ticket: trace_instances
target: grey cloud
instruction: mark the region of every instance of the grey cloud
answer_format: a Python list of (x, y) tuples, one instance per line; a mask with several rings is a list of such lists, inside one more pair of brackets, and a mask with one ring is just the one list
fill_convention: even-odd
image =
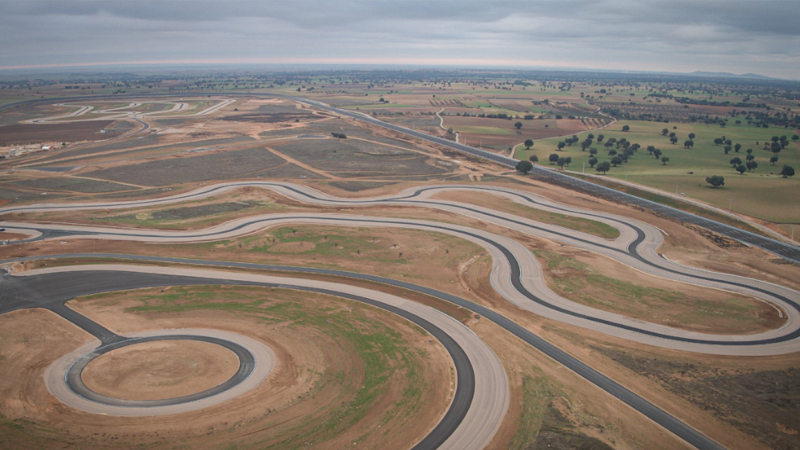
[[(107, 62), (137, 60), (231, 58), (426, 58), (436, 61), (444, 57), (480, 60), (542, 61), (564, 66), (608, 64), (611, 57), (619, 69), (687, 67), (693, 70), (773, 71), (773, 75), (789, 76), (792, 66), (785, 59), (796, 58), (800, 44), (800, 28), (793, 23), (796, 0), (749, 1), (735, 0), (665, 0), (633, 1), (629, 0), (463, 1), (310, 0), (284, 1), (139, 0), (0, 1), (0, 65), (27, 65), (75, 62)], [(724, 61), (735, 54), (735, 61)]]

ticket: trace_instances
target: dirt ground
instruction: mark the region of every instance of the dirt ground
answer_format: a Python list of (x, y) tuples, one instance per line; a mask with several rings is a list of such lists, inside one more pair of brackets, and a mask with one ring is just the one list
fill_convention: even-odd
[(156, 341), (125, 347), (108, 353), (99, 357), (86, 366), (82, 374), (82, 380), (89, 389), (108, 397), (135, 400), (153, 400), (180, 397), (204, 391), (220, 384), (235, 374), (239, 366), (238, 358), (230, 351), (214, 344), (189, 340), (185, 341)]
[[(125, 133), (134, 127), (128, 122), (118, 122), (113, 126), (114, 121), (107, 120), (105, 121), (90, 121), (56, 124), (14, 124), (0, 127), (0, 146), (11, 145), (20, 145), (47, 142), (73, 142), (99, 140), (105, 140)], [(100, 133), (102, 129), (107, 129), (106, 133)]]
[[(182, 288), (152, 289), (104, 295), (69, 302), (69, 306), (120, 333), (166, 328), (215, 328), (243, 334), (265, 343), (275, 351), (278, 360), (275, 370), (262, 385), (237, 399), (199, 411), (156, 418), (119, 418), (78, 412), (63, 406), (47, 393), (41, 376), (51, 361), (82, 344), (88, 336), (48, 311), (32, 310), (14, 312), (0, 317), (0, 340), (3, 344), (0, 389), (3, 394), (0, 427), (5, 449), (74, 445), (84, 448), (135, 447), (174, 448), (175, 444), (198, 448), (218, 448), (221, 444), (265, 448), (284, 448), (302, 445), (303, 439), (315, 442), (313, 448), (339, 448), (357, 441), (368, 447), (406, 448), (438, 421), (452, 394), (451, 364), (444, 349), (397, 316), (352, 302), (283, 290), (264, 291), (250, 288), (222, 287), (211, 290)], [(371, 378), (357, 345), (339, 325), (346, 315), (364, 333), (395, 333), (394, 342), (404, 350), (405, 360), (386, 362), (392, 374), (386, 382), (387, 389), (378, 389), (370, 401), (357, 403), (362, 384)], [(178, 304), (186, 307), (169, 312), (160, 309), (162, 299), (168, 300), (178, 293)], [(219, 302), (220, 308), (190, 308), (198, 298), (202, 303)], [(144, 303), (154, 307), (150, 311), (125, 312)], [(397, 419), (385, 424), (382, 420), (387, 414)], [(37, 329), (28, 331), (27, 325), (39, 323)], [(338, 424), (338, 418), (347, 419), (346, 424)], [(326, 323), (337, 322), (326, 331)], [(251, 304), (253, 309), (236, 309)], [(419, 394), (409, 398), (407, 391)], [(357, 404), (368, 409), (359, 412)], [(319, 426), (328, 430), (320, 435)], [(372, 432), (380, 425), (381, 433)]]
[[(499, 148), (517, 145), (528, 139), (540, 139), (558, 136), (568, 136), (591, 129), (577, 119), (525, 120), (488, 119), (476, 117), (467, 117), (446, 115), (444, 122), (445, 128), (453, 128), (458, 132), (460, 127), (495, 127), (504, 130), (507, 134), (485, 134), (470, 132), (463, 130), (459, 133), (462, 137), (461, 143), (465, 137), (468, 145), (495, 148)], [(523, 124), (521, 129), (517, 130), (514, 125), (517, 121)]]

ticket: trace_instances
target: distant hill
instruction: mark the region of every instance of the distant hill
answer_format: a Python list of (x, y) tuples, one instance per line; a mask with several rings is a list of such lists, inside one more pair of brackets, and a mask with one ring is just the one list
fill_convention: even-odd
[(712, 72), (697, 71), (687, 74), (689, 75), (703, 77), (730, 78), (739, 78), (762, 79), (771, 79), (773, 78), (757, 74), (749, 73), (739, 75), (731, 73), (725, 72)]

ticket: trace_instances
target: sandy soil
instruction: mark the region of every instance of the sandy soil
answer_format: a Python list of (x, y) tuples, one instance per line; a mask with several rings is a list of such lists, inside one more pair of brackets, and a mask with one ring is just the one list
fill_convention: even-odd
[[(472, 127), (486, 127), (501, 128), (507, 132), (503, 135), (471, 133), (460, 133), (462, 143), (466, 137), (468, 145), (477, 146), (482, 143), (482, 147), (492, 147), (517, 145), (527, 139), (539, 139), (560, 136), (567, 136), (589, 130), (580, 120), (563, 119), (555, 120), (518, 120), (490, 119), (474, 117), (453, 116), (447, 115), (444, 124), (445, 128)], [(519, 131), (513, 126), (517, 122), (522, 122), (523, 126)], [(544, 128), (545, 122), (550, 127)]]
[(180, 397), (209, 389), (220, 384), (235, 374), (239, 365), (238, 358), (230, 351), (214, 344), (195, 341), (156, 341), (122, 348), (101, 356), (90, 363), (83, 371), (82, 378), (87, 387), (99, 393), (110, 397), (135, 400), (153, 400)]
[(107, 120), (103, 121), (94, 121), (59, 124), (22, 124), (8, 125), (0, 128), (0, 145), (18, 145), (53, 141), (68, 142), (107, 139), (122, 134), (125, 130), (121, 129), (117, 131), (111, 130), (101, 134), (101, 130), (109, 127), (114, 121)]

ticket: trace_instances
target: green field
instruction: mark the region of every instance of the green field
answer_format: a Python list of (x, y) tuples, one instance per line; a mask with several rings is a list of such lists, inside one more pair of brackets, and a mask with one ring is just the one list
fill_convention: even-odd
[(508, 130), (496, 127), (482, 126), (454, 126), (453, 128), (456, 132), (463, 133), (481, 135), (511, 135), (512, 132)]
[[(648, 122), (638, 121), (621, 121), (605, 129), (592, 132), (596, 137), (602, 133), (605, 137), (604, 143), (595, 142), (591, 147), (598, 148), (598, 161), (611, 161), (607, 150), (603, 145), (608, 138), (625, 138), (632, 143), (639, 143), (642, 148), (626, 163), (611, 169), (607, 176), (673, 192), (685, 193), (686, 197), (702, 200), (726, 209), (732, 203), (734, 211), (780, 223), (800, 223), (800, 209), (796, 205), (797, 192), (800, 187), (800, 177), (782, 178), (778, 173), (784, 163), (800, 171), (800, 144), (792, 142), (778, 154), (779, 160), (774, 167), (769, 162), (772, 152), (763, 149), (763, 144), (774, 136), (786, 135), (789, 140), (796, 130), (772, 128), (766, 129), (745, 125), (730, 125), (723, 128), (717, 125)], [(564, 137), (537, 141), (531, 150), (519, 149), (516, 156), (522, 159), (536, 154), (541, 164), (548, 164), (548, 156), (553, 153), (572, 158), (570, 169), (580, 172), (590, 156), (588, 152), (582, 152), (579, 144), (566, 147), (559, 153), (556, 146)], [(746, 149), (752, 149), (759, 168), (741, 175), (735, 171), (729, 161), (736, 156), (745, 161)], [(737, 154), (733, 149), (726, 156), (722, 145), (715, 145), (713, 139), (723, 137), (743, 146)], [(725, 177), (725, 187), (712, 189), (704, 180), (712, 174)], [(645, 151), (650, 144), (660, 149), (669, 160), (665, 165)], [(661, 135), (664, 128), (677, 134), (678, 144), (671, 144), (669, 138)], [(690, 133), (695, 133), (694, 147), (686, 150), (682, 144)], [(621, 132), (622, 125), (629, 125), (631, 131)], [(586, 172), (596, 174), (594, 170), (586, 163)], [(582, 141), (588, 132), (578, 136)]]
[(345, 106), (340, 109), (354, 110), (361, 109), (373, 109), (396, 108), (418, 108), (420, 105), (401, 104), (391, 103), (386, 103), (382, 104), (367, 105), (349, 106)]

